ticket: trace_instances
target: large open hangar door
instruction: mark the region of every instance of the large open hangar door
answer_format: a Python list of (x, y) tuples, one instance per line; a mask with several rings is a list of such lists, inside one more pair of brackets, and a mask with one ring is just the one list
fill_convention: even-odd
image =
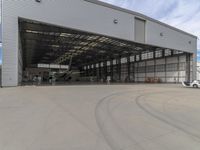
[(174, 77), (178, 81), (189, 79), (191, 70), (192, 58), (191, 54), (185, 53), (179, 51), (141, 44), (90, 33), (46, 24), (40, 22), (21, 19), (19, 20), (20, 38), (21, 56), (20, 67), (21, 69), (22, 83), (27, 84), (38, 82), (39, 77), (43, 84), (61, 83), (78, 82), (76, 83), (89, 82), (105, 82), (109, 79), (113, 82), (151, 82), (151, 80), (162, 82), (174, 82)]

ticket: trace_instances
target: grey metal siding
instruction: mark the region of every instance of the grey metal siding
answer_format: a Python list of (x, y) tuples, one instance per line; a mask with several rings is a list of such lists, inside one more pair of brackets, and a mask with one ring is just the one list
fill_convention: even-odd
[(145, 43), (145, 20), (139, 19), (140, 18), (135, 18), (135, 41), (141, 43)]

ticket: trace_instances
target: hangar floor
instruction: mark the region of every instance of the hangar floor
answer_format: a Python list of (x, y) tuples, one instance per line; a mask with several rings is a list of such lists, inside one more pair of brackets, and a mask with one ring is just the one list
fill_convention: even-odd
[(35, 150), (37, 149), (44, 150), (134, 150), (199, 150), (200, 144), (200, 104), (199, 100), (200, 94), (199, 90), (195, 89), (183, 88), (178, 85), (151, 85), (142, 84), (138, 85), (114, 85), (62, 86), (38, 87), (32, 86), (28, 87), (6, 88), (0, 90), (0, 149), (5, 150)]

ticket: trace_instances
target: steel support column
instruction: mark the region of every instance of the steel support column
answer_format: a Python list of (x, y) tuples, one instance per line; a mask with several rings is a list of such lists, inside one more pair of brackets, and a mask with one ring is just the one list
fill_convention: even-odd
[(156, 55), (154, 50), (153, 54), (154, 66), (154, 80), (156, 77)]
[(165, 83), (167, 83), (167, 58), (165, 56), (164, 60), (165, 59), (164, 69), (165, 73)]
[(147, 77), (147, 61), (145, 61), (145, 77), (144, 81), (146, 81)]
[(135, 82), (135, 59), (133, 63), (132, 61), (132, 72), (133, 70), (132, 74), (133, 78), (133, 82)]
[(178, 61), (177, 65), (178, 75), (178, 84), (180, 81), (180, 56), (177, 56)]
[(102, 78), (101, 67), (101, 62), (99, 62), (99, 69), (98, 67), (99, 73), (99, 80), (103, 79)]
[(111, 82), (113, 82), (113, 70), (114, 72), (113, 67), (113, 60), (111, 60), (110, 63), (110, 70)]
[(121, 81), (121, 58), (122, 57), (118, 58), (117, 62), (118, 72), (119, 78), (118, 79), (120, 83)]
[(190, 58), (191, 56), (188, 52), (186, 55), (186, 80), (189, 81), (190, 81), (190, 69), (191, 71), (190, 66)]
[(104, 78), (104, 81), (106, 81), (107, 77), (107, 61), (105, 61), (103, 62), (103, 66), (104, 70), (103, 68), (104, 72), (104, 76), (103, 74)]
[(130, 62), (130, 56), (128, 56), (127, 59), (127, 65), (128, 77), (127, 82), (130, 82), (130, 65), (131, 67)]

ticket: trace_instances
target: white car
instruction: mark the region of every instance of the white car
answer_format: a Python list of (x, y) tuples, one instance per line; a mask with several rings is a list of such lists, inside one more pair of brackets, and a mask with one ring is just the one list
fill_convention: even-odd
[(191, 82), (182, 82), (182, 85), (185, 87), (190, 87), (199, 88), (200, 86), (200, 80), (195, 80)]

